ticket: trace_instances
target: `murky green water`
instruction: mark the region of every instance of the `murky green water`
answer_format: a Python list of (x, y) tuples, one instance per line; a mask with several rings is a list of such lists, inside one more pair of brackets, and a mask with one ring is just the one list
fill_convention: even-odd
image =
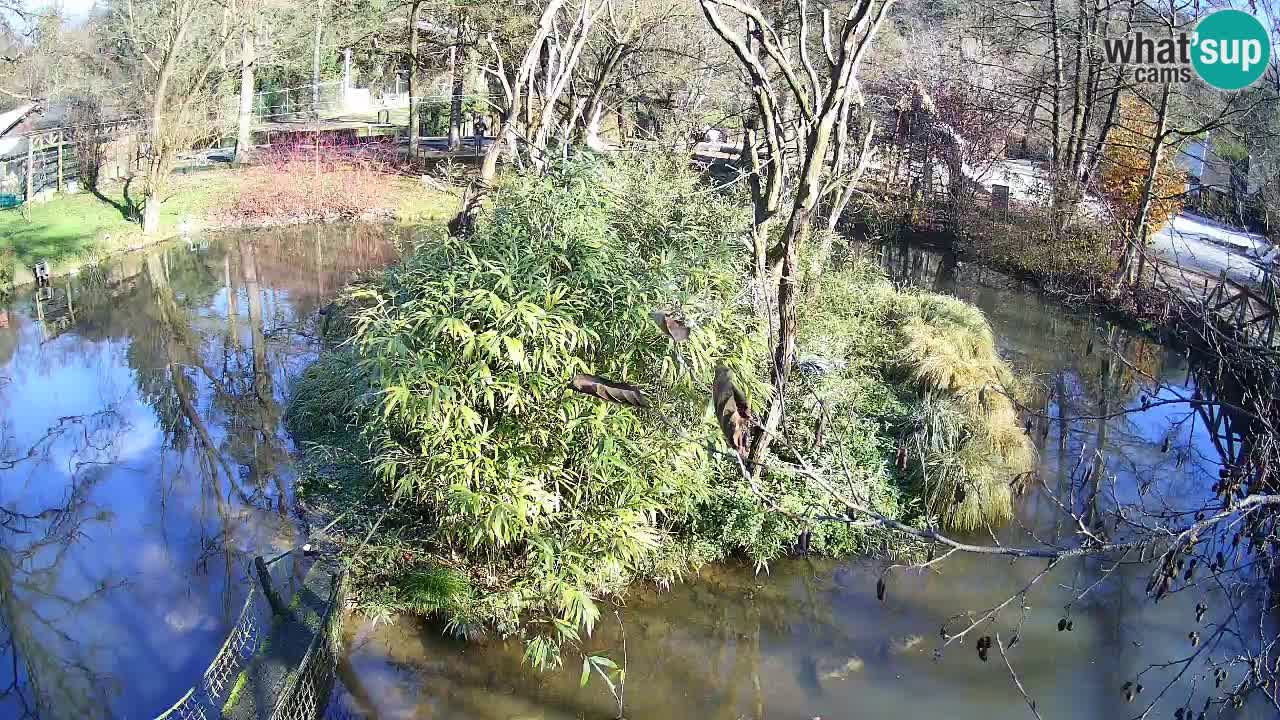
[[(227, 236), (193, 248), (181, 243), (55, 283), (51, 291), (22, 293), (0, 313), (0, 718), (151, 718), (196, 681), (240, 608), (245, 561), (296, 544), (305, 532), (305, 512), (293, 503), (289, 442), (279, 423), (290, 379), (315, 356), (317, 309), (358, 270), (386, 264), (395, 253), (381, 229), (303, 228)], [(938, 628), (953, 615), (1003, 601), (1044, 565), (955, 556), (928, 573), (895, 573), (883, 605), (874, 596), (880, 562), (798, 559), (777, 563), (763, 576), (744, 566), (711, 567), (664, 592), (640, 587), (600, 626), (590, 646), (626, 664), (625, 716), (698, 720), (753, 718), (1022, 718), (1031, 716), (996, 652), (983, 664), (969, 642), (943, 648)], [(1098, 559), (1067, 562), (1028, 596), (1025, 612), (1013, 603), (997, 627), (1006, 643), (1022, 618), (1011, 660), (1044, 718), (1127, 718), (1144, 708), (1123, 703), (1119, 686), (1149, 664), (1187, 657), (1195, 603), (1207, 598), (1214, 609), (1208, 620), (1226, 620), (1226, 599), (1199, 591), (1175, 594), (1153, 610), (1143, 593), (1146, 576), (1140, 568), (1121, 568), (1067, 610), (1066, 602), (1099, 579), (1104, 567)], [(494, 639), (466, 645), (443, 637), (438, 627), (409, 620), (377, 626), (352, 618), (340, 674), (345, 690), (331, 713), (382, 718), (614, 718), (617, 704), (599, 680), (579, 688), (579, 666), (539, 675), (521, 664), (519, 644)], [(1056, 391), (1051, 413), (1096, 416), (1138, 404), (1150, 375), (1181, 388), (1189, 383), (1186, 359), (1099, 321), (1066, 313), (992, 274), (910, 248), (893, 248), (883, 258), (902, 281), (956, 292), (988, 311), (1007, 356)], [(1030, 491), (1002, 542), (1069, 534), (1049, 492), (1080, 507), (1133, 501), (1187, 503), (1203, 498), (1232, 439), (1211, 436), (1185, 409), (1159, 408), (1106, 421), (1056, 422), (1041, 440), (1044, 487)], [(1087, 447), (1085, 463), (1102, 462), (1118, 480), (1091, 488), (1073, 485), (1067, 473)], [(1185, 702), (1195, 675), (1203, 671), (1203, 654), (1180, 680), (1168, 669), (1151, 670), (1143, 680), (1152, 690), (1172, 681)], [(1243, 637), (1257, 635), (1251, 604), (1243, 602), (1233, 622)], [(1118, 347), (1127, 362), (1108, 359), (1105, 343)], [(1072, 632), (1056, 631), (1064, 614), (1073, 618)], [(1151, 717), (1171, 717), (1171, 700)], [(1273, 717), (1261, 707), (1248, 717)]]

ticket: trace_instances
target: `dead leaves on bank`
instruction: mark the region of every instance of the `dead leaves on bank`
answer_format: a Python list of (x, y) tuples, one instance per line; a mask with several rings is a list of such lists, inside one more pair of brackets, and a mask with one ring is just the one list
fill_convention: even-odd
[[(712, 392), (717, 421), (727, 445), (745, 460), (748, 455), (753, 418), (746, 397), (734, 384), (731, 371), (721, 363), (716, 367)], [(569, 386), (574, 391), (607, 401), (646, 409), (650, 405), (640, 388), (628, 383), (588, 374), (574, 374)]]
[(654, 311), (649, 314), (661, 331), (676, 343), (682, 343), (689, 339), (690, 332), (690, 326), (678, 318), (660, 311)]
[[(754, 421), (747, 398), (734, 383), (732, 372), (723, 363), (717, 363), (711, 392), (718, 423), (726, 443), (743, 461), (747, 459), (750, 447), (751, 432)], [(572, 390), (607, 401), (643, 408), (650, 407), (640, 388), (628, 383), (588, 374), (575, 374), (569, 384)], [(661, 311), (652, 311), (650, 315), (661, 331), (677, 344), (687, 341), (690, 335), (690, 327), (685, 321)]]

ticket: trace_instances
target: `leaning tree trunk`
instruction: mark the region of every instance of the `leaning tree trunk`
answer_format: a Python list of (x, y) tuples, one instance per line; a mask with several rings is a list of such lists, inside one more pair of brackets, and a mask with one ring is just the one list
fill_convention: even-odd
[[(480, 173), (464, 194), (462, 205), (458, 213), (447, 225), (452, 235), (463, 235), (469, 232), (473, 221), (483, 199), (492, 190), (497, 174), (498, 161), (504, 147), (509, 143), (514, 152), (518, 142), (516, 123), (529, 101), (523, 94), (526, 84), (530, 83), (543, 43), (552, 31), (558, 13), (565, 0), (550, 0), (544, 9), (537, 29), (515, 74), (509, 78), (505, 73), (500, 52), (491, 36), (488, 42), (498, 62), (498, 76), (502, 82), (505, 101), (500, 120), (499, 137), (490, 145), (482, 161)], [(526, 119), (524, 130), (528, 135), (528, 124)]]
[(625, 43), (617, 43), (611, 49), (594, 80), (585, 102), (585, 111), (582, 116), (582, 128), (581, 135), (582, 141), (587, 147), (596, 152), (606, 152), (612, 148), (600, 137), (600, 127), (605, 111), (606, 90), (614, 74), (630, 50)]
[(1148, 156), (1148, 165), (1138, 209), (1132, 222), (1132, 235), (1126, 244), (1126, 249), (1117, 272), (1117, 281), (1122, 286), (1132, 284), (1135, 288), (1140, 283), (1147, 236), (1149, 232), (1149, 214), (1158, 168), (1162, 158), (1166, 131), (1169, 100), (1171, 92), (1171, 84), (1164, 83), (1155, 131)]

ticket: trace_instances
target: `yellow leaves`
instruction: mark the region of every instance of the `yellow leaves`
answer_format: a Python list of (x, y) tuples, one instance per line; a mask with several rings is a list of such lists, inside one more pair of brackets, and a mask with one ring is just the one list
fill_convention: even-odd
[(519, 338), (503, 336), (502, 340), (507, 352), (511, 364), (523, 369), (525, 357), (524, 347), (522, 342)]
[[(1101, 193), (1107, 200), (1118, 220), (1131, 222), (1138, 215), (1150, 165), (1149, 160), (1151, 147), (1157, 126), (1157, 119), (1153, 110), (1135, 98), (1127, 97), (1121, 103), (1120, 119), (1110, 135), (1104, 154), (1100, 184)], [(1174, 162), (1175, 150), (1171, 147), (1165, 147), (1153, 178), (1151, 197), (1147, 218), (1149, 232), (1159, 228), (1181, 209), (1181, 196), (1185, 189), (1186, 177)]]

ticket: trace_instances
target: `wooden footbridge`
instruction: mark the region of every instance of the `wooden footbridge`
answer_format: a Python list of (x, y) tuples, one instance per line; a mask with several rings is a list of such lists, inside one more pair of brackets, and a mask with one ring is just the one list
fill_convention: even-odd
[(1267, 268), (1257, 283), (1249, 283), (1231, 277), (1224, 271), (1217, 277), (1162, 260), (1152, 260), (1155, 281), (1194, 308), (1193, 314), (1213, 323), (1222, 336), (1243, 350), (1251, 350), (1273, 356), (1280, 353), (1280, 339), (1277, 332), (1277, 325), (1280, 320), (1277, 282), (1273, 268)]

